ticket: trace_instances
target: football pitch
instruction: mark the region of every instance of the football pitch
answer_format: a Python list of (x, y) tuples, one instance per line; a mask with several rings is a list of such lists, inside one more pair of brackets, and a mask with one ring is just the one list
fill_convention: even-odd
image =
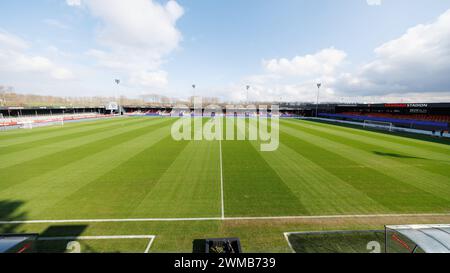
[(70, 236), (92, 240), (91, 251), (119, 251), (144, 252), (148, 246), (150, 252), (191, 252), (193, 240), (206, 238), (240, 237), (244, 252), (290, 252), (289, 247), (283, 237), (283, 232), (306, 230), (368, 228), (380, 229), (385, 224), (449, 222), (450, 218), (450, 144), (432, 139), (418, 139), (309, 121), (289, 119), (280, 120), (280, 145), (275, 152), (260, 152), (258, 141), (193, 141), (176, 141), (171, 138), (171, 126), (177, 119), (167, 118), (128, 117), (68, 124), (60, 126), (0, 133), (0, 232), (39, 232), (49, 237)]

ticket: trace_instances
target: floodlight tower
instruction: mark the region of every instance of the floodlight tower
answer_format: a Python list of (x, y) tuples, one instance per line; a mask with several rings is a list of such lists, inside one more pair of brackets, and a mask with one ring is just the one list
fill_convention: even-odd
[(316, 109), (316, 118), (318, 117), (318, 113), (319, 101), (320, 89), (322, 85), (321, 83), (317, 83), (318, 90), (317, 94)]
[[(120, 79), (115, 79), (114, 81), (116, 84), (118, 88), (121, 82)], [(118, 89), (117, 87), (115, 94), (116, 100), (118, 99)]]
[(191, 105), (195, 104), (194, 103), (195, 98), (196, 94), (196, 84), (192, 84), (193, 94), (191, 101)]
[(248, 85), (246, 87), (246, 98), (247, 104), (249, 101), (249, 90), (251, 87), (252, 86)]
[[(119, 106), (119, 105), (118, 98), (118, 91), (121, 81), (120, 79), (115, 79), (114, 81), (117, 86), (116, 90), (115, 91), (115, 98), (117, 106)], [(113, 109), (111, 109), (111, 114), (113, 113)], [(119, 107), (118, 108), (117, 110), (119, 110)]]

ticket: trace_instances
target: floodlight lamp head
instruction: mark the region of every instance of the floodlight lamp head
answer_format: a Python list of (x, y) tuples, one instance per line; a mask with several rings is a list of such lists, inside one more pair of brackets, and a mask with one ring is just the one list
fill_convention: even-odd
[(192, 88), (194, 88), (195, 90), (196, 86), (195, 83), (194, 85), (193, 83)]
[(119, 79), (115, 79), (115, 82), (117, 85), (120, 84), (120, 80)]
[(317, 83), (317, 87), (319, 88), (323, 85), (321, 83)]

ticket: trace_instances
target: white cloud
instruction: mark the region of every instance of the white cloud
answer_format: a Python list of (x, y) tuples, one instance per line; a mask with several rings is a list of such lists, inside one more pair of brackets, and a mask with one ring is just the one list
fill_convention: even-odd
[(366, 0), (367, 4), (371, 6), (380, 6), (382, 4), (382, 0)]
[(302, 76), (329, 75), (334, 74), (336, 70), (343, 62), (347, 56), (345, 52), (334, 48), (327, 48), (329, 49), (324, 49), (312, 55), (297, 56), (290, 60), (283, 58), (281, 59), (263, 60), (263, 67), (270, 72), (278, 75), (295, 76)]
[(252, 85), (253, 98), (270, 99), (280, 100), (280, 96), (286, 100), (301, 101), (315, 101), (316, 89), (316, 81), (323, 82), (323, 90), (321, 96), (321, 101), (357, 101), (361, 102), (392, 101), (425, 101), (429, 102), (450, 100), (450, 9), (433, 22), (416, 26), (407, 30), (405, 34), (398, 38), (383, 44), (374, 50), (375, 59), (357, 67), (353, 67), (353, 71), (347, 71), (346, 60), (347, 55), (344, 51), (332, 48), (325, 49), (313, 54), (302, 56), (297, 56), (291, 59), (283, 58), (263, 61), (263, 69), (268, 73), (244, 78), (240, 84), (231, 86), (232, 93), (229, 98), (241, 100), (245, 98), (242, 86), (248, 84)]
[(69, 70), (56, 64), (46, 57), (32, 54), (28, 52), (30, 47), (30, 46), (27, 42), (20, 38), (4, 31), (0, 31), (0, 69), (1, 71), (25, 73), (42, 73), (54, 79), (61, 80), (71, 79), (73, 77), (73, 73)]
[(166, 86), (168, 83), (168, 77), (167, 72), (163, 71), (156, 71), (152, 72), (146, 71), (139, 71), (132, 74), (130, 79), (130, 83), (145, 86), (153, 86), (158, 88), (162, 88)]
[(72, 6), (85, 5), (90, 13), (100, 21), (96, 37), (99, 47), (89, 50), (87, 54), (95, 59), (100, 66), (127, 73), (130, 83), (134, 84), (138, 83), (145, 86), (152, 86), (161, 87), (162, 83), (168, 82), (161, 80), (160, 66), (167, 55), (177, 49), (182, 39), (182, 35), (176, 27), (177, 20), (184, 14), (183, 8), (175, 1), (169, 1), (164, 5), (152, 0), (136, 0), (132, 1), (114, 0), (84, 0), (80, 3), (67, 3)]
[(19, 49), (19, 50), (28, 48), (29, 46), (27, 42), (22, 39), (7, 32), (1, 29), (0, 30), (0, 46), (13, 49)]
[(72, 72), (69, 70), (65, 68), (59, 67), (53, 67), (50, 72), (52, 77), (58, 80), (64, 80), (73, 79), (74, 76)]
[(69, 27), (69, 26), (55, 19), (44, 19), (43, 22), (48, 25), (57, 28), (65, 30), (70, 28)]
[(450, 9), (438, 18), (434, 23), (419, 25), (409, 29), (406, 33), (399, 38), (388, 42), (375, 49), (376, 59), (363, 66), (356, 75), (350, 77), (353, 79), (348, 83), (364, 88), (363, 92), (380, 94), (400, 91), (405, 92), (450, 92)]
[(247, 84), (251, 86), (249, 97), (250, 100), (269, 101), (307, 101), (311, 102), (315, 101), (317, 89), (317, 82), (323, 83), (322, 98), (332, 97), (335, 93), (334, 85), (346, 61), (347, 55), (344, 51), (329, 47), (312, 54), (308, 54), (303, 56), (296, 56), (290, 59), (286, 58), (266, 60), (262, 60), (262, 66), (266, 73), (258, 75), (254, 75), (244, 78), (240, 83), (231, 85), (227, 92), (221, 92), (222, 96), (228, 99), (236, 101), (242, 101), (246, 99), (246, 94), (243, 87)]
[(80, 6), (81, 4), (81, 0), (66, 0), (67, 5), (72, 6)]

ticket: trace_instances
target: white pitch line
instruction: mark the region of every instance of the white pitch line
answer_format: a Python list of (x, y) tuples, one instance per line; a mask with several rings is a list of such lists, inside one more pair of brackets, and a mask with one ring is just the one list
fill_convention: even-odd
[(149, 241), (144, 252), (145, 253), (149, 253), (151, 247), (154, 240), (156, 236), (154, 235), (114, 235), (112, 236), (71, 236), (49, 237), (40, 237), (36, 240), (45, 241), (51, 241), (72, 240), (107, 240), (128, 239), (149, 239)]
[(150, 238), (150, 240), (144, 252), (145, 253), (149, 253), (151, 247), (154, 240), (156, 236), (152, 236), (154, 237)]
[(220, 138), (219, 142), (220, 158), (220, 171), (221, 197), (221, 218), (224, 219), (225, 219), (224, 205), (224, 195), (223, 178), (223, 168), (222, 151), (222, 142)]
[(354, 215), (329, 215), (307, 216), (279, 216), (257, 217), (227, 217), (223, 218), (219, 217), (199, 218), (147, 218), (125, 219), (84, 219), (62, 220), (34, 220), (12, 221), (0, 221), (0, 225), (13, 224), (42, 224), (75, 223), (103, 223), (126, 222), (169, 222), (192, 221), (229, 221), (252, 220), (312, 220), (319, 219), (360, 218), (371, 218), (394, 217), (429, 217), (450, 216), (450, 213), (439, 213), (435, 214), (388, 214)]
[(257, 217), (228, 217), (224, 220), (285, 220), (294, 219), (305, 220), (324, 219), (328, 219), (351, 218), (371, 218), (394, 217), (419, 217), (442, 216), (450, 216), (450, 213), (434, 213), (430, 214), (371, 214), (363, 215), (365, 214), (357, 215), (327, 215), (305, 216), (279, 216)]
[(68, 240), (72, 240), (76, 239), (81, 240), (102, 240), (123, 239), (151, 239), (155, 237), (154, 235), (118, 235), (116, 236), (67, 236), (43, 237), (39, 237), (38, 240), (49, 241)]
[(223, 220), (219, 217), (212, 217), (210, 218), (138, 218), (132, 219), (134, 218), (126, 219), (81, 219), (59, 220), (35, 220), (13, 221), (0, 221), (0, 225), (5, 224), (45, 224), (50, 223), (48, 224), (69, 223), (107, 223), (120, 222), (118, 223), (125, 222), (166, 222), (189, 221), (206, 221)]

